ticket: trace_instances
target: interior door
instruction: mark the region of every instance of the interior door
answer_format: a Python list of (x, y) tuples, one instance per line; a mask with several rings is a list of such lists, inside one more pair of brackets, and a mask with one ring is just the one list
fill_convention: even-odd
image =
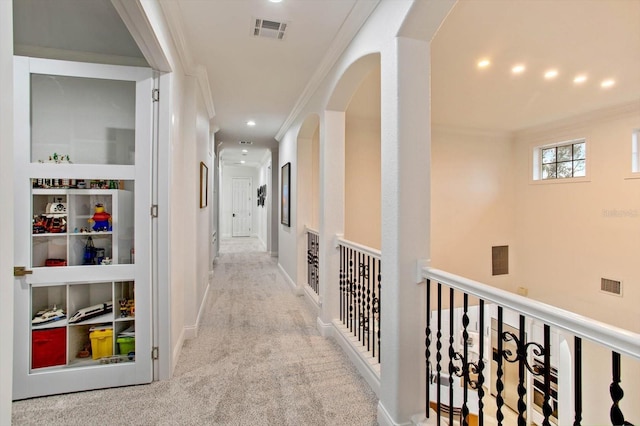
[(150, 69), (16, 57), (14, 64), (15, 155), (14, 212), (15, 311), (14, 316), (14, 376), (13, 399), (145, 383), (152, 381), (151, 284), (151, 218), (149, 213), (151, 202), (152, 73)]
[(252, 186), (250, 178), (232, 178), (232, 237), (241, 237), (250, 236), (251, 232), (251, 206), (252, 195), (251, 190)]

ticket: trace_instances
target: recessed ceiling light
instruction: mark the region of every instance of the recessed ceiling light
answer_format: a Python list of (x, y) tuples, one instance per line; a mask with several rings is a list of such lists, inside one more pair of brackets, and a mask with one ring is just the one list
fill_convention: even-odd
[(517, 64), (519, 65), (514, 66), (511, 71), (515, 74), (519, 74), (525, 71), (525, 66), (521, 64)]
[(247, 126), (254, 126), (256, 125), (255, 121), (251, 120), (250, 120), (246, 122)]
[(575, 77), (573, 81), (575, 84), (579, 84), (583, 83), (587, 80), (587, 76), (583, 74)]
[(554, 69), (553, 69), (546, 71), (544, 75), (545, 79), (552, 79), (558, 76), (558, 71)]
[(275, 3), (279, 3), (283, 1), (281, 0), (269, 0), (269, 2)]
[(242, 153), (248, 153), (248, 150), (246, 149), (242, 149)]
[(607, 88), (612, 87), (615, 83), (616, 82), (612, 79), (608, 79), (603, 81), (602, 80), (601, 87), (603, 88)]
[(241, 164), (245, 164), (245, 160), (241, 160), (240, 162)]
[(491, 63), (490, 60), (486, 59), (481, 59), (477, 64), (478, 67), (480, 68), (484, 68), (488, 67)]

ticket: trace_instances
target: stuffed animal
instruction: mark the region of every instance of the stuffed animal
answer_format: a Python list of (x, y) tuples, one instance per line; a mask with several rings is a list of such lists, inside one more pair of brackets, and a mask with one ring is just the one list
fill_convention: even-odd
[(112, 231), (111, 221), (112, 223), (111, 215), (105, 211), (104, 205), (100, 204), (95, 204), (95, 210), (94, 215), (87, 221), (91, 224), (93, 224), (92, 229), (97, 232), (104, 231)]

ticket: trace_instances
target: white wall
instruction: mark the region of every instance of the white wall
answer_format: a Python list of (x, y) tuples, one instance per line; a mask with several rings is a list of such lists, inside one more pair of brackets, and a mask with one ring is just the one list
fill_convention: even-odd
[[(279, 148), (279, 167), (274, 172), (278, 177), (278, 185), (275, 193), (279, 196), (273, 198), (277, 205), (274, 209), (277, 213), (278, 245), (278, 262), (281, 268), (288, 277), (290, 284), (301, 286), (304, 283), (297, 283), (298, 265), (298, 238), (297, 226), (298, 222), (297, 203), (298, 192), (297, 185), (297, 177), (298, 173), (297, 164), (297, 139), (298, 128), (293, 132), (287, 132), (280, 143)], [(290, 184), (290, 226), (286, 226), (281, 223), (282, 216), (281, 209), (281, 183), (282, 185), (281, 168), (287, 163), (291, 163)]]
[[(514, 231), (514, 191), (512, 157), (512, 136), (507, 133), (495, 133), (456, 129), (434, 126), (432, 136), (432, 155), (431, 262), (432, 266), (497, 287), (515, 291), (515, 283), (513, 258), (517, 256)], [(511, 263), (510, 274), (492, 277), (491, 246), (508, 245)]]
[[(13, 224), (13, 68), (13, 42), (12, 1), (0, 1), (0, 94), (0, 157), (0, 178), (3, 183), (0, 187), (0, 197), (3, 201), (3, 207), (0, 211), (0, 223), (7, 224)], [(12, 272), (13, 258), (13, 226), (5, 226), (2, 230), (2, 236), (0, 240), (0, 283), (0, 300), (4, 301), (0, 314), (0, 321), (3, 325), (0, 338), (4, 342), (0, 346), (0, 424), (7, 425), (11, 424), (11, 412), (13, 375), (13, 342), (14, 288)]]
[[(157, 1), (142, 1), (142, 6), (165, 56), (170, 64), (172, 72), (162, 78), (169, 81), (169, 93), (161, 93), (161, 102), (169, 106), (168, 114), (161, 116), (161, 126), (168, 129), (170, 144), (168, 152), (162, 153), (169, 156), (170, 182), (167, 211), (170, 230), (169, 278), (167, 286), (159, 289), (161, 299), (166, 301), (166, 305), (160, 308), (169, 310), (169, 348), (161, 347), (160, 359), (162, 365), (169, 358), (171, 371), (176, 365), (185, 337), (191, 337), (196, 333), (193, 311), (201, 307), (203, 302), (202, 282), (196, 281), (206, 268), (208, 278), (208, 261), (195, 260), (195, 255), (205, 243), (209, 247), (209, 236), (206, 232), (198, 233), (192, 228), (204, 223), (206, 213), (199, 210), (199, 161), (207, 162), (209, 137), (208, 116), (203, 115), (203, 99), (199, 94), (205, 92), (193, 77), (188, 76), (162, 8)], [(161, 335), (168, 333), (165, 328), (167, 312), (161, 311), (160, 316)], [(163, 371), (160, 376), (167, 379), (171, 375)], [(193, 266), (193, 271), (188, 271), (189, 266)], [(166, 348), (170, 353), (163, 353)]]
[[(515, 216), (517, 255), (517, 278), (519, 285), (528, 287), (530, 297), (636, 332), (640, 332), (640, 312), (637, 305), (640, 300), (640, 270), (637, 266), (638, 253), (640, 253), (640, 179), (625, 179), (631, 173), (631, 132), (640, 125), (640, 106), (636, 103), (632, 109), (627, 108), (611, 116), (611, 111), (586, 116), (517, 134), (514, 161), (516, 192)], [(560, 142), (583, 137), (587, 140), (588, 182), (565, 183), (561, 181), (537, 183), (531, 182), (532, 148), (537, 145)], [(600, 278), (608, 278), (623, 281), (623, 298), (600, 293)]]
[(237, 177), (246, 177), (251, 178), (252, 185), (250, 190), (251, 198), (251, 235), (257, 235), (258, 224), (256, 211), (257, 207), (255, 200), (257, 183), (260, 181), (260, 172), (258, 168), (254, 167), (222, 165), (222, 172), (221, 193), (220, 206), (220, 218), (221, 236), (224, 238), (232, 238), (232, 178)]
[(346, 112), (345, 167), (345, 228), (344, 233), (345, 239), (380, 250), (381, 246), (381, 178), (380, 101), (380, 68), (378, 67), (366, 76), (352, 99)]

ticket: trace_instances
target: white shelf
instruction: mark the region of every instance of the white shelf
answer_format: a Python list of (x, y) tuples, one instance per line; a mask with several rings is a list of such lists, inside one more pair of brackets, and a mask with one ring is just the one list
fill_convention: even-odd
[(85, 237), (92, 236), (111, 235), (113, 235), (113, 231), (101, 231), (97, 232), (95, 231), (93, 232), (83, 232), (85, 233), (77, 232), (70, 232), (69, 235), (72, 236), (87, 236)]
[(114, 318), (113, 312), (109, 312), (109, 313), (104, 314), (87, 320), (73, 323), (69, 323), (70, 326), (75, 326), (90, 325), (102, 323), (106, 323), (113, 322)]
[(33, 234), (31, 235), (35, 238), (50, 237), (66, 237), (67, 235), (67, 233), (65, 232), (63, 233), (39, 233)]
[(61, 327), (66, 327), (68, 323), (68, 318), (63, 319), (44, 324), (34, 325), (32, 323), (32, 330), (40, 330), (56, 328)]

